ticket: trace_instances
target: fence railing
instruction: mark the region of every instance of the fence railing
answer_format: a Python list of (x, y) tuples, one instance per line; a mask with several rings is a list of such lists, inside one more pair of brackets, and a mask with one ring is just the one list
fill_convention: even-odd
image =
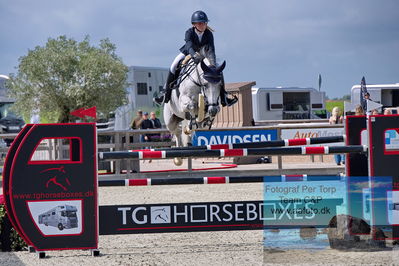
[[(175, 141), (172, 140), (169, 132), (165, 129), (131, 130), (106, 130), (102, 129), (98, 131), (98, 151), (119, 151), (141, 149), (148, 147), (155, 148), (175, 147)], [(330, 125), (323, 120), (318, 123), (283, 124), (268, 126), (242, 127), (236, 128), (217, 128), (211, 130), (222, 131), (249, 130), (266, 130), (277, 129), (277, 138), (280, 139), (281, 131), (285, 129), (332, 128), (343, 128), (343, 124)], [(128, 178), (131, 172), (140, 172), (140, 165), (138, 160), (134, 160), (122, 159), (123, 160), (118, 160), (99, 162), (99, 170), (101, 170), (119, 175), (126, 171)], [(41, 145), (39, 149), (43, 152), (48, 152), (48, 158), (52, 158), (61, 151), (58, 149), (65, 150), (69, 149), (64, 145), (51, 145), (51, 141), (48, 145)], [(140, 136), (146, 135), (159, 136), (152, 138), (158, 141), (143, 142), (140, 140)], [(5, 156), (9, 148), (3, 145), (0, 149), (1, 159), (0, 163), (3, 164)], [(18, 134), (0, 134), (0, 139), (6, 139), (10, 140), (15, 138)], [(283, 169), (281, 156), (277, 156), (278, 160), (278, 169)], [(189, 160), (189, 171), (191, 168), (191, 163)], [(206, 131), (204, 128), (197, 131)], [(40, 155), (45, 157), (47, 155)]]

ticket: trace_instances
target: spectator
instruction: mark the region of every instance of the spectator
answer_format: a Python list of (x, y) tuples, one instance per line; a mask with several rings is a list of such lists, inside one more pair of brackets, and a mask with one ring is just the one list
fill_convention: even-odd
[(369, 110), (368, 109), (368, 105), (370, 101), (373, 102), (373, 101), (370, 97), (370, 95), (367, 91), (364, 96), (364, 101), (365, 99), (363, 109), (364, 109), (364, 113), (368, 115), (372, 115), (374, 111), (376, 111), (378, 115), (378, 111), (377, 109)]
[[(162, 128), (162, 125), (160, 121), (156, 116), (155, 112), (151, 112), (150, 115), (150, 120), (153, 126), (152, 128), (157, 129)], [(150, 137), (150, 141), (160, 141), (160, 134), (151, 134)]]
[[(141, 124), (141, 129), (151, 129), (153, 128), (153, 124), (152, 123), (148, 117), (148, 112), (144, 112), (143, 114), (143, 118)], [(142, 136), (142, 142), (146, 142), (150, 141), (150, 134), (144, 134), (146, 135)]]
[[(340, 110), (339, 107), (334, 107), (332, 111), (332, 114), (329, 120), (329, 123), (332, 124), (342, 124), (343, 122), (343, 118), (340, 114)], [(345, 155), (343, 154), (334, 154), (334, 158), (337, 165), (341, 165), (341, 161), (344, 165), (345, 163)]]
[(332, 110), (332, 114), (329, 120), (329, 123), (332, 124), (339, 124), (343, 123), (343, 118), (340, 114), (340, 110), (339, 107), (334, 107)]
[(156, 116), (155, 112), (151, 112), (150, 115), (150, 121), (152, 122), (153, 126), (153, 128), (162, 128), (162, 125), (160, 121)]
[(361, 105), (357, 105), (355, 109), (355, 114), (356, 116), (360, 116), (365, 115), (364, 111)]
[(385, 109), (384, 111), (384, 115), (392, 115), (392, 111), (389, 109)]
[(372, 111), (372, 115), (378, 115), (379, 113), (377, 109), (373, 109)]
[(367, 92), (366, 91), (363, 97), (363, 100), (361, 104), (362, 108), (365, 114), (367, 111), (367, 100), (370, 100), (371, 102), (370, 96), (371, 95)]
[(143, 113), (140, 109), (139, 111), (138, 109), (136, 117), (131, 121), (130, 126), (131, 129), (139, 129), (141, 128), (141, 124), (143, 120)]

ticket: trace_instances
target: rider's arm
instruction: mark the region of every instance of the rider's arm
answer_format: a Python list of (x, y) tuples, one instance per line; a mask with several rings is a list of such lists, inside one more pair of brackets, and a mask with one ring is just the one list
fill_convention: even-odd
[(194, 50), (193, 45), (193, 32), (194, 32), (192, 28), (191, 28), (187, 30), (185, 36), (185, 43), (186, 41), (185, 47), (190, 55), (193, 57), (194, 57), (196, 51)]

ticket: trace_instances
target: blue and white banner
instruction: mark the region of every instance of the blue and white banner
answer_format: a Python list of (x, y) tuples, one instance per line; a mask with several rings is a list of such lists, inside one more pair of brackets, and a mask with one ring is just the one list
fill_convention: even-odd
[(196, 131), (192, 138), (192, 142), (193, 146), (211, 145), (222, 144), (231, 144), (238, 143), (255, 142), (266, 141), (277, 140), (277, 130), (235, 130), (233, 131)]

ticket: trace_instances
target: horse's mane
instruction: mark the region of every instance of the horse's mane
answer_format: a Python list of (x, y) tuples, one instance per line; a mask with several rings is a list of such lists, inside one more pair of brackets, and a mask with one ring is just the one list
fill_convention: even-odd
[(201, 56), (208, 60), (210, 66), (211, 65), (216, 66), (216, 63), (212, 55), (212, 51), (210, 50), (209, 46), (206, 45), (201, 48), (199, 52)]

